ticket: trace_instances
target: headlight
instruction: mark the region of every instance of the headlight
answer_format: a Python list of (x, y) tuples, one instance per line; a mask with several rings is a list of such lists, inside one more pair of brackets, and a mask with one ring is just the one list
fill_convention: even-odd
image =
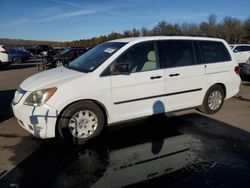
[(35, 91), (30, 94), (27, 98), (24, 103), (26, 105), (34, 106), (38, 106), (42, 105), (50, 99), (56, 91), (57, 89), (58, 88), (54, 87), (52, 88), (51, 88), (40, 90)]

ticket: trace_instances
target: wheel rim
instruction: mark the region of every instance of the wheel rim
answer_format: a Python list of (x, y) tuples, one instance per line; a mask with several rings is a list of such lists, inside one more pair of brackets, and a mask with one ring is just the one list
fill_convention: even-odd
[(56, 66), (58, 67), (63, 65), (62, 61), (56, 61)]
[(222, 96), (221, 92), (216, 90), (217, 91), (214, 91), (209, 95), (208, 100), (208, 105), (211, 110), (217, 110), (220, 106), (222, 102)]
[(15, 57), (14, 60), (14, 62), (19, 64), (20, 62), (21, 64), (21, 58), (17, 57)]
[(91, 111), (87, 110), (83, 110), (74, 114), (71, 118), (69, 122), (69, 128), (72, 135), (77, 138), (86, 138), (93, 134), (95, 131), (97, 127), (98, 123), (98, 119), (96, 115), (96, 114)]

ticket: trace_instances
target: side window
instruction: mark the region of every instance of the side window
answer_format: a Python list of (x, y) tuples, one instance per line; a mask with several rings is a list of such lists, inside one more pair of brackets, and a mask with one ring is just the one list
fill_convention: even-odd
[(167, 68), (184, 66), (194, 65), (195, 63), (194, 52), (193, 48), (192, 41), (180, 40), (170, 40), (168, 41), (164, 41), (165, 48), (164, 46), (166, 57), (166, 61), (165, 63)]
[[(159, 68), (156, 57), (155, 42), (144, 42), (135, 45), (131, 47), (126, 51), (117, 59), (116, 58), (115, 64), (128, 64), (129, 66), (129, 71), (130, 73), (141, 72), (146, 71), (155, 70)], [(112, 73), (113, 72), (116, 70), (111, 70)], [(111, 69), (113, 67), (115, 66), (111, 66)]]
[(200, 47), (202, 52), (203, 58), (205, 63), (214, 63), (219, 62), (230, 61), (231, 59), (230, 55), (228, 51), (222, 42), (212, 41), (200, 41)]
[(242, 46), (241, 48), (243, 52), (250, 51), (250, 47), (248, 46)]

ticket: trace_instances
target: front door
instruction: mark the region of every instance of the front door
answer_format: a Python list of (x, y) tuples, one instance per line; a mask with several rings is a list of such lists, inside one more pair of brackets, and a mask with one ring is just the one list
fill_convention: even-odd
[[(127, 50), (120, 56), (116, 59), (114, 63), (110, 66), (111, 71), (111, 86), (112, 90), (113, 112), (115, 121), (121, 121), (154, 114), (160, 113), (165, 111), (163, 97), (161, 97), (164, 93), (164, 71), (161, 67), (158, 60), (157, 55), (156, 46), (156, 42), (143, 42), (134, 45)], [(125, 64), (129, 65), (129, 70), (127, 74), (121, 74), (115, 70), (115, 64)]]

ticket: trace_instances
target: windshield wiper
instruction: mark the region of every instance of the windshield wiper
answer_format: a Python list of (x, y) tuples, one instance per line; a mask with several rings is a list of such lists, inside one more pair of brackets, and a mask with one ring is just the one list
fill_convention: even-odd
[(81, 67), (79, 71), (86, 73), (91, 72), (93, 71), (88, 69), (83, 69)]
[(92, 72), (92, 71), (87, 69), (79, 68), (73, 66), (65, 65), (66, 68), (77, 71), (85, 73)]

